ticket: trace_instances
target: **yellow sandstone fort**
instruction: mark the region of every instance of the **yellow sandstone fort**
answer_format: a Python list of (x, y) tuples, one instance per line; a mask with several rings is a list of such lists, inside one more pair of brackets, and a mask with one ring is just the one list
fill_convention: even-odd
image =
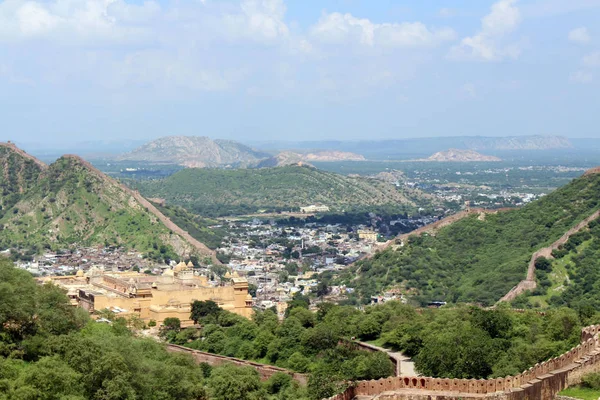
[(248, 318), (252, 315), (252, 298), (248, 292), (248, 283), (245, 278), (241, 278), (234, 272), (232, 276), (228, 273), (224, 276), (231, 281), (219, 286), (209, 284), (207, 276), (195, 275), (191, 263), (186, 264), (181, 262), (172, 269), (168, 269), (161, 275), (155, 276), (132, 272), (105, 272), (93, 266), (86, 274), (80, 269), (75, 276), (55, 276), (39, 278), (40, 283), (51, 282), (67, 290), (71, 303), (86, 309), (91, 313), (97, 310), (110, 309), (123, 316), (135, 315), (147, 322), (153, 319), (160, 325), (166, 318), (173, 317), (180, 318), (183, 327), (194, 324), (190, 319), (191, 305), (195, 300), (203, 301), (211, 300), (217, 303), (221, 308)]

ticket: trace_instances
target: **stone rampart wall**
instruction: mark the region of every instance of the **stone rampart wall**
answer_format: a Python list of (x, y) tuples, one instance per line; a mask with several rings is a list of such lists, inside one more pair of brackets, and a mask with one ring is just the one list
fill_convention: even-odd
[(588, 373), (600, 371), (600, 342), (599, 338), (600, 324), (583, 328), (579, 345), (560, 356), (539, 364), (518, 375), (501, 378), (483, 380), (467, 379), (452, 379), (421, 377), (391, 377), (378, 380), (360, 381), (343, 393), (332, 397), (327, 400), (347, 400), (359, 396), (374, 396), (379, 395), (378, 399), (400, 400), (443, 399), (467, 399), (486, 398), (502, 400), (551, 399), (559, 392), (567, 387), (581, 382), (582, 376)]
[(552, 258), (552, 251), (559, 248), (559, 246), (564, 245), (572, 235), (587, 227), (590, 222), (600, 217), (600, 209), (588, 217), (581, 221), (549, 246), (536, 251), (532, 256), (529, 262), (526, 279), (522, 281), (516, 286), (514, 287), (503, 297), (498, 301), (511, 301), (519, 295), (528, 290), (532, 290), (536, 288), (537, 284), (535, 280), (535, 262), (539, 257)]
[(230, 363), (239, 366), (249, 366), (258, 371), (262, 380), (266, 380), (276, 373), (281, 372), (291, 376), (300, 383), (305, 385), (307, 382), (307, 375), (296, 373), (286, 369), (236, 358), (223, 356), (192, 349), (182, 346), (171, 344), (167, 345), (167, 350), (171, 352), (180, 352), (190, 354), (195, 360), (198, 363), (204, 362), (214, 366)]

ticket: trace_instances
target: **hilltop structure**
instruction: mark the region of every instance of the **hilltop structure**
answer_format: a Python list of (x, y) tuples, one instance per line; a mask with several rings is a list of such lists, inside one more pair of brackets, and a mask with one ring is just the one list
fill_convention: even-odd
[(146, 322), (153, 320), (160, 324), (167, 318), (179, 318), (184, 327), (194, 324), (190, 319), (191, 305), (196, 300), (201, 301), (212, 300), (225, 310), (250, 318), (252, 311), (252, 298), (248, 292), (248, 281), (235, 275), (230, 279), (231, 283), (223, 285), (211, 285), (206, 276), (196, 274), (191, 263), (186, 264), (181, 262), (172, 269), (168, 269), (160, 276), (147, 275), (136, 272), (105, 272), (93, 266), (86, 274), (80, 269), (75, 276), (55, 276), (39, 278), (40, 283), (51, 282), (65, 289), (72, 303), (90, 312), (108, 309), (123, 317), (135, 315)]

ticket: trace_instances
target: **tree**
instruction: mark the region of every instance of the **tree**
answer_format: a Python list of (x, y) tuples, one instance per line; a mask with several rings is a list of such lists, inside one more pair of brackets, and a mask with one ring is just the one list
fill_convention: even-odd
[(173, 317), (169, 317), (164, 320), (162, 325), (160, 329), (159, 335), (163, 338), (170, 336), (174, 337), (181, 329), (181, 322), (179, 318)]
[(315, 292), (317, 296), (322, 298), (322, 297), (326, 295), (330, 292), (330, 288), (329, 287), (325, 281), (320, 281), (317, 285)]
[(36, 310), (36, 299), (35, 297), (37, 289), (34, 281), (29, 273), (23, 270), (15, 268), (13, 264), (7, 259), (0, 259), (0, 334), (6, 334), (14, 339), (22, 338), (26, 333), (31, 332), (34, 328), (34, 317)]
[(212, 400), (256, 400), (266, 397), (266, 392), (261, 384), (259, 375), (257, 371), (251, 367), (236, 367), (230, 364), (227, 364), (213, 369), (207, 382)]
[(190, 318), (197, 324), (200, 319), (209, 316), (213, 316), (216, 318), (222, 310), (215, 302), (211, 300), (203, 301), (197, 301), (197, 300), (192, 303), (191, 310), (191, 314)]
[(381, 324), (377, 316), (372, 313), (364, 318), (359, 324), (358, 329), (359, 333), (359, 337), (364, 340), (371, 340), (376, 339), (379, 335), (381, 331)]

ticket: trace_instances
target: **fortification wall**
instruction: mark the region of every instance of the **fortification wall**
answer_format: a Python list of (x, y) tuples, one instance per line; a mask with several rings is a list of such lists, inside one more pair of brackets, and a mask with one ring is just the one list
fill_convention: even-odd
[(532, 256), (529, 262), (526, 279), (522, 281), (516, 286), (511, 289), (508, 293), (499, 300), (499, 302), (506, 301), (511, 301), (519, 295), (528, 290), (532, 290), (536, 288), (537, 284), (535, 280), (535, 262), (539, 257), (552, 258), (552, 251), (565, 244), (572, 235), (587, 227), (590, 222), (600, 217), (600, 209), (588, 217), (581, 221), (549, 246), (536, 251)]
[(307, 383), (308, 379), (307, 375), (298, 373), (282, 368), (240, 359), (218, 355), (200, 351), (177, 345), (169, 344), (166, 349), (171, 352), (179, 352), (189, 354), (194, 358), (197, 363), (204, 362), (214, 366), (230, 363), (239, 366), (248, 366), (253, 368), (258, 371), (262, 380), (266, 380), (276, 373), (281, 372), (292, 376), (294, 380), (304, 385)]
[(450, 379), (423, 377), (391, 377), (378, 380), (362, 381), (358, 382), (343, 393), (332, 397), (327, 400), (348, 400), (358, 396), (366, 396), (375, 397), (379, 400), (423, 400), (442, 399), (447, 400), (470, 399), (525, 400), (535, 399), (548, 400), (553, 399), (556, 394), (567, 387), (581, 382), (582, 376), (588, 373), (600, 371), (600, 342), (599, 338), (600, 324), (582, 329), (580, 344), (562, 355), (539, 364), (518, 375), (501, 378), (483, 380), (465, 379)]

